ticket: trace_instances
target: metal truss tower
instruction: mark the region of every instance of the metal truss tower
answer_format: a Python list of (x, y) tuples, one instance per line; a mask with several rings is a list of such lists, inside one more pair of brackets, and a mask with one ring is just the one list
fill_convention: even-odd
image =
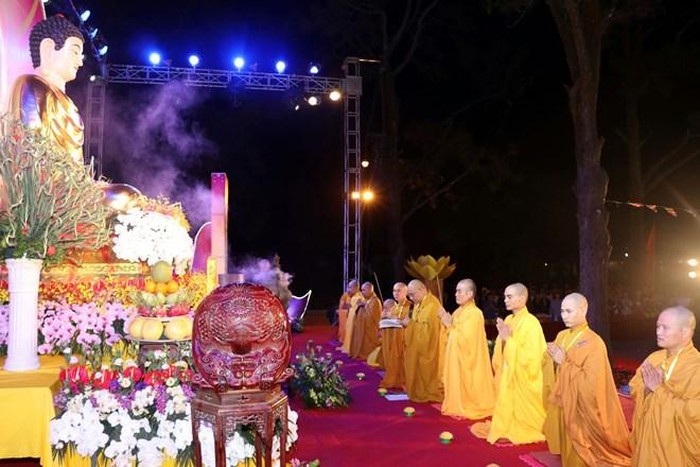
[(360, 100), (362, 92), (362, 79), (360, 75), (360, 58), (348, 58), (344, 61), (345, 79), (314, 76), (242, 71), (156, 66), (106, 64), (102, 68), (102, 76), (91, 78), (88, 87), (88, 108), (87, 113), (85, 155), (87, 160), (93, 159), (97, 173), (102, 174), (103, 140), (104, 136), (105, 92), (107, 83), (140, 84), (164, 84), (174, 81), (180, 81), (186, 85), (198, 87), (284, 92), (296, 90), (305, 95), (327, 94), (334, 90), (341, 90), (344, 100), (344, 185), (343, 202), (344, 226), (343, 255), (344, 259), (343, 276), (343, 290), (350, 279), (361, 279), (361, 202), (352, 198), (352, 192), (361, 192), (361, 165)]

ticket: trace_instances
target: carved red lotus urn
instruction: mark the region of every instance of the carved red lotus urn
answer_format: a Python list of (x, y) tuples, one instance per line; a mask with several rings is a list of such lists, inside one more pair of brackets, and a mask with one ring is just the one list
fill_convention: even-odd
[(194, 319), (192, 343), (193, 358), (197, 371), (194, 382), (203, 387), (211, 387), (217, 392), (244, 389), (269, 389), (283, 382), (293, 375), (293, 370), (289, 367), (291, 351), (291, 330), (284, 307), (276, 296), (263, 286), (247, 283), (236, 283), (218, 287), (201, 302), (196, 311)]

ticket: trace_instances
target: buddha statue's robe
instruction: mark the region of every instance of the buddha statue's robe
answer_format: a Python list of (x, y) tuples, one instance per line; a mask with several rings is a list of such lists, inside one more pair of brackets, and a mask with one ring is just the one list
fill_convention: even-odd
[(348, 311), (347, 319), (345, 325), (345, 330), (342, 349), (341, 349), (343, 353), (349, 354), (352, 340), (352, 336), (354, 324), (355, 317), (358, 305), (363, 299), (361, 292), (357, 291), (350, 299), (350, 307)]
[(447, 340), (445, 354), (445, 364), (443, 370), (444, 398), (441, 409), (443, 415), (472, 419), (480, 419), (492, 415), (495, 401), (495, 389), (485, 330), (483, 313), (474, 303), (474, 301), (459, 307), (452, 315), (452, 325), (446, 328)]
[(441, 307), (439, 300), (429, 292), (420, 302), (414, 305), (412, 316), (406, 328), (404, 362), (406, 392), (410, 400), (417, 402), (425, 402), (430, 401), (441, 402), (443, 397), (442, 386), (439, 375), (440, 347), (440, 335), (442, 326), (437, 312)]
[(366, 360), (369, 355), (379, 344), (379, 324), (381, 313), (381, 304), (377, 296), (373, 294), (371, 297), (367, 298), (364, 306), (359, 306), (356, 312), (349, 356), (352, 358)]
[(651, 467), (700, 466), (700, 354), (691, 342), (677, 354), (670, 357), (665, 349), (654, 352), (645, 359), (655, 367), (661, 368), (664, 374), (664, 381), (655, 391), (650, 392), (645, 389), (640, 368), (630, 382), (631, 393), (635, 403), (632, 432), (630, 440), (633, 452), (632, 465), (642, 467)]
[(546, 414), (544, 404), (547, 394), (544, 385), (544, 374), (546, 370), (552, 371), (551, 365), (545, 368), (546, 341), (540, 323), (525, 307), (506, 317), (505, 323), (511, 327), (512, 335), (504, 342), (500, 336), (496, 339), (492, 361), (495, 376), (496, 398), (492, 420), (472, 425), (471, 430), (475, 436), (487, 439), (488, 443), (495, 443), (499, 440), (506, 440), (515, 444), (524, 444), (545, 441), (543, 426)]
[(631, 466), (631, 451), (629, 445), (629, 432), (618, 396), (609, 361), (605, 344), (601, 338), (585, 324), (559, 332), (554, 342), (565, 351), (565, 359), (560, 365), (556, 365), (556, 379), (550, 395), (544, 430), (550, 453), (561, 454), (562, 467), (589, 466)]
[[(402, 388), (405, 383), (404, 356), (405, 348), (405, 328), (388, 328), (381, 330), (381, 352), (383, 365), (385, 370), (385, 374), (379, 386), (385, 388)], [(407, 299), (403, 303), (394, 305), (389, 316), (396, 319), (401, 320), (407, 317), (410, 307), (410, 303)]]
[(31, 128), (40, 129), (42, 133), (50, 137), (58, 147), (67, 152), (78, 164), (84, 164), (83, 158), (84, 126), (77, 108), (71, 99), (61, 90), (53, 86), (40, 76), (28, 74), (19, 76), (14, 84), (10, 104), (10, 114)]

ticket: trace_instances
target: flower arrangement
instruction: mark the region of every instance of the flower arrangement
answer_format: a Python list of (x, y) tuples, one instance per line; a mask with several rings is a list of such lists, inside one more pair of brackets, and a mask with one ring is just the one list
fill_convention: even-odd
[(324, 408), (347, 407), (350, 401), (349, 389), (347, 385), (339, 371), (339, 366), (328, 357), (317, 355), (311, 346), (307, 346), (307, 353), (297, 356), (297, 362), (293, 363), (294, 375), (290, 384), (292, 393), (299, 394), (308, 408)]
[(19, 258), (42, 259), (46, 264), (57, 263), (63, 260), (67, 248), (97, 249), (109, 243), (108, 218), (111, 210), (102, 203), (104, 193), (94, 181), (92, 168), (76, 164), (70, 155), (60, 150), (40, 131), (26, 127), (19, 122), (3, 117), (0, 121), (0, 253), (6, 258)]
[(134, 262), (143, 261), (152, 266), (161, 260), (171, 264), (175, 264), (176, 274), (184, 274), (194, 254), (192, 238), (188, 235), (188, 231), (177, 218), (155, 211), (146, 211), (135, 208), (117, 216), (114, 227), (113, 250), (117, 258)]
[(147, 355), (143, 364), (139, 366), (132, 360), (115, 359), (111, 366), (93, 370), (90, 366), (75, 362), (58, 375), (63, 387), (55, 397), (57, 415), (50, 423), (50, 440), (54, 456), (61, 461), (74, 453), (91, 459), (92, 466), (100, 463), (119, 466), (128, 466), (136, 462), (141, 466), (161, 466), (166, 455), (184, 463), (192, 459), (192, 438), (190, 412), (190, 402), (194, 395), (190, 382), (193, 373), (186, 359), (170, 363), (166, 352), (158, 350)]
[[(55, 302), (46, 302), (39, 305), (39, 318), (38, 353), (59, 355), (79, 353), (89, 359), (95, 367), (99, 367), (104, 357), (110, 356), (113, 350), (123, 351), (129, 347), (129, 341), (126, 337), (125, 329), (136, 314), (135, 308), (118, 303), (99, 305), (92, 303), (71, 305)], [(7, 351), (9, 312), (9, 306), (3, 304), (0, 308), (0, 355), (5, 355)]]

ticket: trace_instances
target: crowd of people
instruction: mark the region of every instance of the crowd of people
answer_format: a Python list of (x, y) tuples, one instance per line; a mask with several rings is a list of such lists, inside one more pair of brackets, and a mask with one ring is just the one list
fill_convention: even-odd
[[(458, 308), (450, 314), (419, 279), (393, 285), (393, 298), (380, 302), (371, 283), (350, 282), (339, 303), (339, 339), (343, 342), (342, 350), (351, 357), (383, 368), (385, 372), (379, 387), (402, 391), (414, 402), (439, 402), (444, 416), (477, 421), (469, 427), (474, 435), (492, 444), (523, 444), (546, 441), (550, 452), (561, 455), (562, 466), (688, 466), (700, 464), (700, 354), (692, 342), (697, 320), (694, 313), (682, 304), (666, 308), (658, 316), (656, 328), (658, 350), (646, 358), (630, 382), (631, 394), (635, 404), (631, 433), (624, 417), (604, 342), (587, 324), (588, 302), (582, 294), (576, 292), (549, 296), (559, 309), (557, 315), (566, 327), (552, 342), (546, 342), (540, 321), (528, 309), (529, 291), (525, 285), (515, 282), (504, 289), (503, 296), (507, 317), (497, 312), (494, 317), (498, 333), (490, 356), (485, 330), (485, 313), (475, 303), (479, 292), (473, 280), (464, 278), (456, 286), (455, 297)], [(481, 301), (489, 306), (493, 292), (481, 290)]]

